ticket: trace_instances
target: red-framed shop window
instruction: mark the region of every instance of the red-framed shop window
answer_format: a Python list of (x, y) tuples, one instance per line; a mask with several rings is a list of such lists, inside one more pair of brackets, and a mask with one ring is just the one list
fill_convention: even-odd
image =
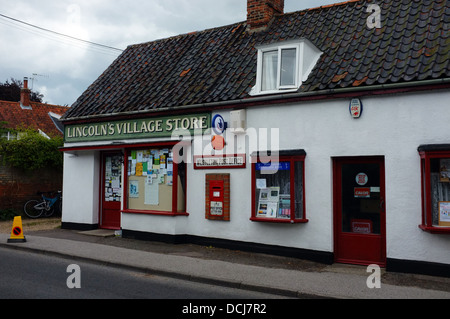
[(418, 148), (421, 159), (422, 195), (422, 223), (418, 226), (423, 230), (431, 233), (444, 234), (450, 234), (450, 144), (440, 144), (436, 145), (423, 145)]
[(288, 223), (307, 223), (305, 207), (305, 160), (306, 152), (303, 150), (290, 150), (269, 154), (262, 152), (256, 152), (252, 154), (252, 214), (250, 220), (257, 222)]
[(174, 148), (174, 143), (165, 144), (156, 143), (158, 144), (141, 145), (125, 149), (125, 166), (126, 170), (125, 179), (125, 186), (123, 190), (125, 192), (123, 213), (146, 214), (176, 216), (180, 215), (187, 216), (186, 207), (186, 163), (182, 158), (183, 154), (178, 154), (180, 150)]

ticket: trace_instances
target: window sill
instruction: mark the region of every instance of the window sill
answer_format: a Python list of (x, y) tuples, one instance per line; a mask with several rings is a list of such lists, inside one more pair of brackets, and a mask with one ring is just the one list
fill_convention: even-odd
[(423, 225), (419, 225), (419, 228), (423, 230), (432, 234), (450, 234), (450, 227), (430, 226)]
[(296, 88), (285, 89), (271, 90), (264, 91), (260, 91), (255, 88), (248, 94), (251, 96), (257, 96), (270, 95), (274, 95), (286, 93), (291, 93), (298, 92), (299, 88), (300, 87), (296, 87)]
[(189, 216), (189, 213), (185, 212), (178, 213), (161, 211), (157, 211), (139, 210), (134, 210), (126, 209), (128, 210), (123, 210), (120, 212), (127, 214), (136, 214), (151, 215), (170, 216), (174, 217), (175, 216)]
[(295, 224), (302, 223), (306, 223), (310, 220), (306, 219), (292, 219), (272, 218), (267, 218), (255, 217), (251, 217), (250, 220), (254, 222), (259, 222), (276, 223)]

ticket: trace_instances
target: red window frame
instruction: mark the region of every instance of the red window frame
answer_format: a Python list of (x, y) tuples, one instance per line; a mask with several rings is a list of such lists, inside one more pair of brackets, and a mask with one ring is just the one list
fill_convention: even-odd
[[(128, 189), (129, 189), (127, 168), (128, 166), (128, 158), (131, 154), (131, 150), (137, 150), (155, 148), (172, 148), (180, 142), (168, 142), (164, 143), (158, 143), (146, 144), (134, 145), (133, 147), (129, 147), (125, 148), (124, 165), (125, 171), (124, 169), (123, 206), (122, 213), (133, 214), (161, 215), (168, 216), (190, 216), (186, 211), (182, 212), (178, 212), (178, 174), (178, 168), (180, 160), (180, 155), (174, 152), (173, 171), (172, 200), (172, 211), (144, 210), (128, 209)], [(186, 188), (184, 202), (184, 206), (186, 209), (187, 190)], [(184, 182), (187, 188), (187, 171), (186, 173)], [(186, 163), (181, 164), (186, 166)]]
[(450, 234), (450, 227), (433, 225), (432, 210), (431, 178), (431, 160), (436, 159), (450, 158), (450, 145), (424, 145), (419, 147), (419, 152), (421, 160), (421, 176), (422, 208), (422, 222), (419, 226), (419, 228), (425, 231), (436, 234)]
[[(250, 220), (256, 222), (281, 223), (287, 223), (291, 224), (298, 223), (306, 223), (309, 221), (306, 217), (305, 188), (305, 161), (306, 153), (302, 150), (297, 150), (293, 151), (281, 151), (276, 159), (269, 155), (262, 155), (259, 153), (254, 153), (251, 155), (252, 183), (252, 196), (251, 194), (252, 202), (252, 211)], [(256, 217), (256, 204), (258, 200), (255, 196), (256, 192), (256, 164), (262, 162), (266, 163), (270, 161), (273, 163), (286, 162), (290, 162), (290, 211), (291, 215), (290, 218), (272, 218)], [(302, 211), (303, 209), (303, 214), (302, 218), (295, 218), (295, 212), (295, 162), (302, 162), (302, 177), (301, 181), (303, 185), (302, 190), (303, 204)]]

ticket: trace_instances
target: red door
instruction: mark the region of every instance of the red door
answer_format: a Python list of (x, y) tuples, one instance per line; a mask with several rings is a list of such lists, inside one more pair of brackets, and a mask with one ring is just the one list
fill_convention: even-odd
[(120, 229), (121, 212), (122, 184), (122, 169), (123, 155), (120, 153), (102, 153), (101, 198), (100, 223), (100, 228), (111, 229)]
[(334, 226), (335, 234), (334, 238), (335, 258), (336, 262), (367, 265), (374, 264), (385, 266), (386, 262), (385, 184), (384, 157), (356, 157), (354, 158), (338, 158), (334, 160)]

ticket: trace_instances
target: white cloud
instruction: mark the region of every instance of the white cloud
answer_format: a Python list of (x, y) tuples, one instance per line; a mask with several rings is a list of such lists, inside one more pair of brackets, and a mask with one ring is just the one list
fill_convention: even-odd
[[(225, 25), (246, 20), (246, 0), (226, 0), (222, 1), (200, 0), (81, 0), (43, 0), (39, 1), (27, 0), (0, 0), (0, 13), (41, 27), (93, 42), (123, 49), (130, 45)], [(112, 62), (118, 55), (115, 51), (104, 50), (16, 23), (0, 18), (0, 82), (10, 78), (21, 79), (26, 76), (31, 77), (33, 73), (49, 75), (46, 77), (36, 77), (35, 88), (44, 94), (44, 101), (54, 104), (71, 105), (83, 92)], [(285, 11), (290, 12), (322, 5), (339, 2), (339, 0), (286, 0)]]

